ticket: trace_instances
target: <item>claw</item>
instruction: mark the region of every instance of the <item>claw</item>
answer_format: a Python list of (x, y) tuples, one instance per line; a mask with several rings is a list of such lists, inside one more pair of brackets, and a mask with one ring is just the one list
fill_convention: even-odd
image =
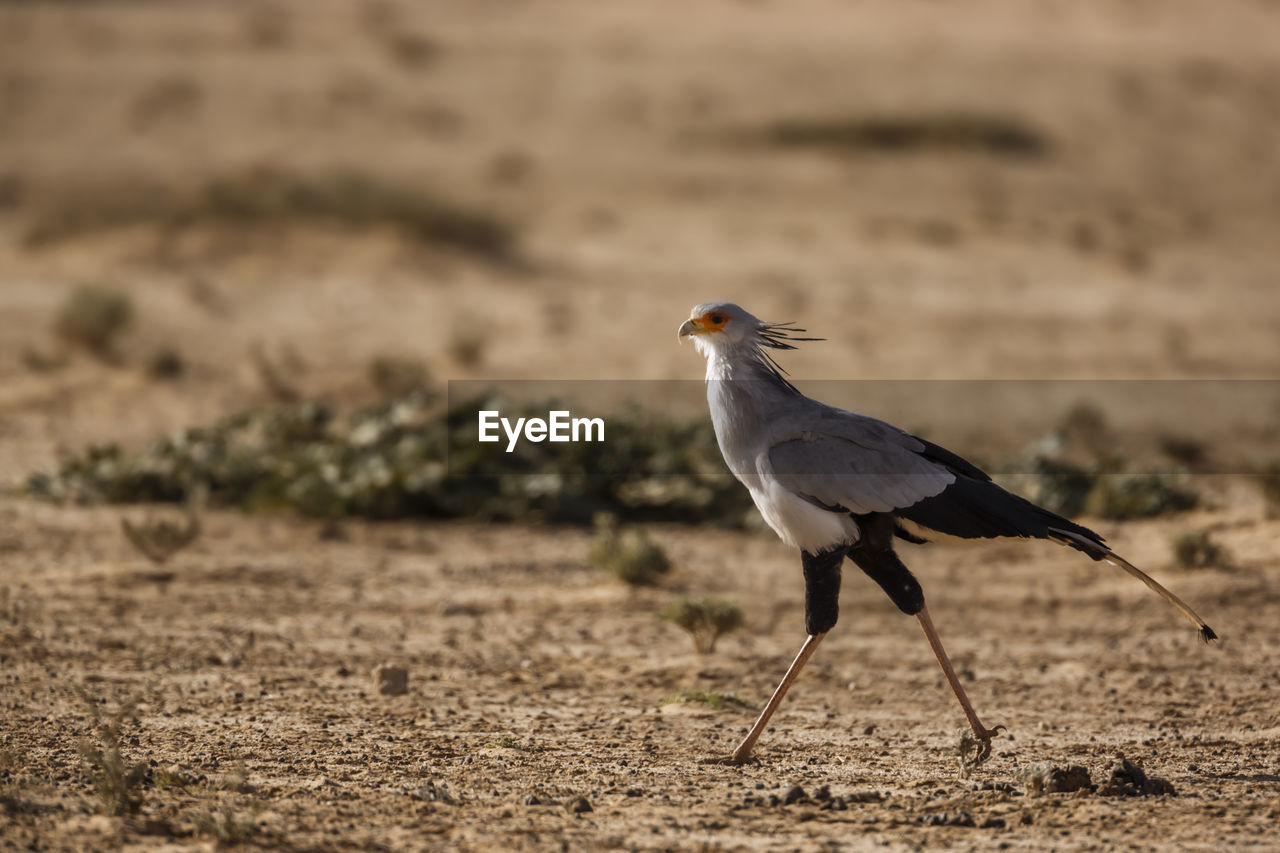
[(751, 762), (760, 763), (753, 757), (744, 757), (740, 759), (735, 756), (725, 756), (703, 759), (698, 763), (705, 766), (742, 766)]
[(991, 729), (983, 727), (976, 727), (972, 730), (961, 730), (960, 741), (957, 752), (960, 765), (965, 771), (978, 767), (989, 759), (992, 751), (991, 740), (999, 735), (1001, 731), (1008, 731), (1004, 725), (998, 725)]

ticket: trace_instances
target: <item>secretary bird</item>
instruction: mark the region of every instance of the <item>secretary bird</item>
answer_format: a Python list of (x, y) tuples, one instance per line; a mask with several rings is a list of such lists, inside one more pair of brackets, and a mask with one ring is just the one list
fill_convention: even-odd
[(798, 674), (837, 620), (842, 563), (846, 557), (881, 586), (900, 610), (917, 618), (979, 744), (973, 763), (985, 761), (1002, 726), (988, 728), (981, 723), (957, 676), (928, 613), (921, 586), (894, 551), (894, 536), (917, 544), (925, 541), (902, 524), (963, 538), (1017, 537), (1052, 540), (1119, 567), (1150, 587), (1196, 626), (1205, 641), (1217, 639), (1213, 630), (1182, 600), (1108, 548), (1099, 534), (1002, 489), (977, 467), (948, 450), (874, 418), (835, 408), (804, 396), (787, 379), (769, 351), (794, 349), (794, 342), (820, 340), (797, 336), (805, 331), (786, 323), (765, 323), (733, 303), (716, 302), (697, 305), (678, 331), (678, 339), (691, 338), (707, 360), (707, 396), (718, 445), (731, 472), (746, 486), (766, 522), (787, 544), (800, 549), (805, 586), (806, 640), (764, 709), (729, 761), (743, 763)]

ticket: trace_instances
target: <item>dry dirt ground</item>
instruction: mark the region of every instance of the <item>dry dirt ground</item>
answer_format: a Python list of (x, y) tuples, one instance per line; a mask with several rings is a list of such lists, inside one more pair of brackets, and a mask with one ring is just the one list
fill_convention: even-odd
[[(730, 297), (766, 318), (796, 319), (829, 339), (786, 360), (799, 379), (1273, 379), (1277, 373), (1280, 183), (1280, 8), (1269, 2), (767, 2), (649, 3), (525, 2), (422, 2), (0, 3), (0, 482), (14, 484), (94, 441), (143, 439), (279, 399), (282, 379), (298, 395), (347, 408), (375, 398), (368, 367), (379, 356), (422, 361), (435, 384), (450, 379), (697, 378), (702, 366), (672, 335), (693, 302)], [(982, 715), (1009, 728), (990, 763), (963, 777), (954, 756), (961, 717), (918, 630), (861, 577), (847, 578), (841, 619), (746, 768), (715, 765), (750, 723), (751, 710), (663, 702), (683, 689), (729, 692), (758, 707), (803, 638), (797, 557), (768, 535), (662, 527), (650, 531), (677, 564), (661, 588), (633, 593), (586, 565), (583, 531), (458, 523), (376, 525), (209, 513), (202, 538), (159, 573), (121, 537), (119, 519), (148, 509), (57, 507), (9, 496), (0, 515), (0, 848), (47, 849), (183, 848), (233, 842), (297, 849), (457, 849), (1260, 848), (1280, 847), (1279, 527), (1245, 477), (1217, 478), (1208, 509), (1149, 522), (1086, 521), (1195, 605), (1224, 638), (1213, 648), (1132, 580), (1047, 544), (903, 547)], [(220, 181), (242, 187), (281, 173), (312, 182), (350, 174), (405, 199), (448, 197), (512, 223), (519, 258), (500, 263), (417, 241), (400, 225), (334, 211), (249, 222), (182, 209), (125, 216), (119, 199), (188, 197)], [(959, 113), (1017, 120), (1045, 142), (1038, 157), (925, 143), (922, 149), (776, 149), (759, 141), (776, 122), (894, 117), (927, 129)], [(122, 755), (150, 768), (137, 817), (101, 816), (77, 749), (93, 721), (75, 686), (110, 706), (139, 696), (138, 721), (123, 723)], [(130, 295), (136, 320), (107, 358), (91, 356), (50, 332), (60, 305), (86, 281)], [(1031, 796), (1024, 773), (1040, 763), (1085, 765), (1098, 783), (1118, 752), (1174, 785), (1177, 797)], [(654, 613), (681, 592), (730, 596), (744, 603), (746, 626), (705, 657)], [(1175, 570), (1168, 543), (1184, 529), (1210, 529), (1231, 557), (1220, 569)], [(380, 695), (369, 670), (386, 662), (408, 668), (408, 694)], [(186, 364), (178, 379), (153, 379), (146, 366), (166, 346)], [(42, 243), (32, 233), (88, 217), (99, 223)], [(1245, 437), (1225, 434), (1210, 451), (1225, 456)]]
[[(732, 693), (758, 708), (802, 639), (803, 606), (795, 556), (768, 536), (658, 528), (654, 533), (676, 559), (675, 577), (661, 590), (633, 592), (585, 564), (586, 537), (580, 533), (464, 524), (344, 525), (338, 537), (315, 524), (214, 514), (203, 539), (159, 576), (120, 537), (116, 510), (72, 510), (12, 502), (4, 506), (4, 674), (5, 846), (42, 849), (209, 845), (216, 834), (198, 828), (209, 813), (255, 823), (251, 843), (297, 849), (811, 849), (961, 847), (974, 849), (1273, 848), (1280, 815), (1276, 649), (1277, 525), (1222, 511), (1191, 521), (1213, 524), (1239, 564), (1229, 569), (1177, 573), (1168, 569), (1167, 540), (1176, 522), (1135, 523), (1114, 530), (1114, 544), (1193, 601), (1224, 636), (1214, 648), (1129, 578), (1049, 545), (989, 544), (967, 548), (906, 548), (985, 722), (1009, 726), (989, 762), (965, 778), (955, 755), (962, 718), (919, 631), (861, 575), (847, 577), (841, 622), (806, 672), (748, 767), (718, 765), (752, 720), (750, 709), (663, 702), (684, 689)], [(137, 819), (97, 817), (75, 744), (90, 728), (85, 707), (69, 690), (75, 683), (112, 702), (141, 694), (140, 720), (124, 727), (124, 754), (185, 781), (149, 785)], [(1099, 783), (1118, 752), (1174, 785), (1177, 797), (1118, 798), (1070, 794), (1029, 795), (1025, 775), (1035, 764), (1084, 765)], [(746, 627), (706, 657), (654, 613), (680, 589), (734, 597), (746, 603)], [(387, 662), (408, 668), (408, 694), (381, 696), (369, 671)], [(976, 827), (928, 824), (964, 811)], [(795, 785), (808, 799), (785, 804)]]

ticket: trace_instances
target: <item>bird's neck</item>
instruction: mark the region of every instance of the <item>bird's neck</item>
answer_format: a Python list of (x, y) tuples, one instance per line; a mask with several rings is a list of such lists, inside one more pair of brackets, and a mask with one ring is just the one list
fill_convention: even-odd
[(722, 453), (733, 472), (741, 477), (745, 473), (738, 468), (754, 458), (759, 449), (755, 446), (757, 439), (768, 434), (769, 412), (776, 410), (778, 399), (797, 392), (768, 367), (756, 350), (709, 351), (706, 377), (708, 398), (713, 424)]
[(731, 348), (717, 348), (707, 352), (706, 381), (776, 381), (777, 377), (762, 360), (757, 347), (745, 345)]
[(795, 394), (799, 393), (784, 376), (779, 368), (755, 342), (705, 349), (707, 360), (706, 379), (708, 383), (714, 382), (739, 383), (757, 388), (760, 393), (772, 393)]

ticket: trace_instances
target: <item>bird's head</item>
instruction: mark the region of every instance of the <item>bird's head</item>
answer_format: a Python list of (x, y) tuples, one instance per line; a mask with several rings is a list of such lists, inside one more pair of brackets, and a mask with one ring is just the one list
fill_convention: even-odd
[(678, 329), (678, 339), (682, 342), (687, 338), (692, 338), (700, 352), (719, 349), (726, 345), (740, 344), (753, 335), (758, 327), (762, 325), (758, 319), (735, 304), (727, 302), (711, 302), (698, 305), (693, 308), (688, 319)]
[(795, 337), (792, 333), (806, 331), (792, 327), (790, 323), (765, 323), (736, 304), (728, 302), (708, 302), (693, 307), (689, 318), (679, 327), (678, 338), (681, 342), (691, 337), (701, 353), (710, 355), (744, 347), (756, 350), (763, 347), (778, 349), (795, 349), (788, 341), (809, 341), (822, 339)]

